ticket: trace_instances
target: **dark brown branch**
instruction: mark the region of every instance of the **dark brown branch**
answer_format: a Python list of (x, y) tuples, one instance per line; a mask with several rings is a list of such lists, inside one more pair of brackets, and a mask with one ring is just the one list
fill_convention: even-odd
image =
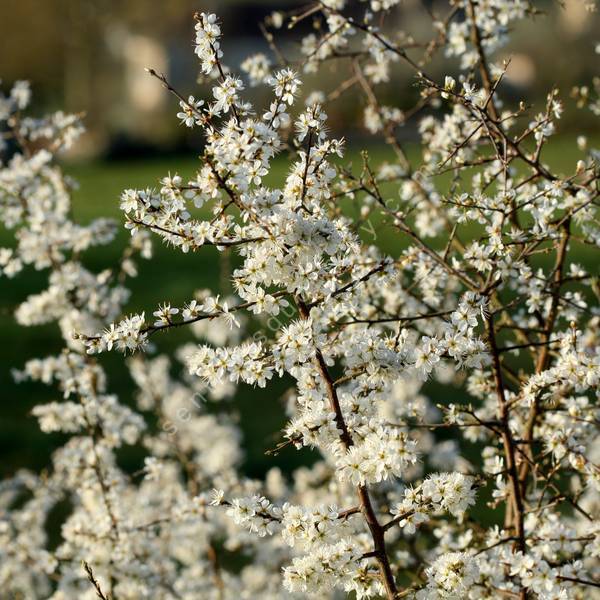
[(83, 567), (87, 575), (87, 579), (93, 586), (96, 592), (97, 597), (101, 600), (110, 600), (110, 596), (104, 593), (98, 581), (95, 577), (92, 568), (86, 561), (82, 561)]

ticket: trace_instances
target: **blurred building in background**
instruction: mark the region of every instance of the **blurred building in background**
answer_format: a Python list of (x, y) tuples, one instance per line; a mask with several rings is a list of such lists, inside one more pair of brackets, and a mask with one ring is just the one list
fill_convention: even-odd
[[(147, 0), (0, 0), (0, 77), (6, 86), (18, 79), (30, 79), (39, 108), (64, 108), (69, 111), (85, 112), (89, 134), (77, 150), (88, 156), (99, 154), (117, 156), (178, 149), (189, 143), (184, 129), (177, 126), (174, 101), (144, 70), (148, 65), (166, 73), (184, 94), (199, 92), (194, 85), (197, 68), (193, 52), (193, 13), (199, 10), (217, 12), (222, 20), (227, 63), (235, 67), (250, 53), (268, 50), (257, 24), (272, 11), (307, 5), (295, 0), (170, 0), (163, 2)], [(538, 102), (545, 90), (556, 83), (566, 97), (573, 83), (597, 75), (600, 56), (593, 54), (593, 48), (600, 40), (600, 18), (586, 10), (583, 0), (566, 0), (562, 6), (552, 2), (537, 4), (544, 13), (537, 18), (544, 24), (533, 29), (526, 23), (515, 32), (514, 42), (503, 52), (512, 59), (507, 80), (515, 97)], [(410, 30), (416, 39), (429, 37), (431, 24), (419, 0), (405, 0), (398, 15), (398, 28)], [(416, 93), (410, 72), (406, 69), (398, 87), (385, 91), (390, 104), (402, 107)], [(342, 99), (327, 109), (334, 122), (343, 122), (345, 127), (361, 118), (359, 107)], [(330, 87), (340, 75), (334, 71), (311, 76), (311, 85)], [(426, 0), (428, 10), (436, 11), (447, 5)], [(434, 63), (430, 70), (442, 76)], [(289, 52), (296, 52), (292, 41)]]

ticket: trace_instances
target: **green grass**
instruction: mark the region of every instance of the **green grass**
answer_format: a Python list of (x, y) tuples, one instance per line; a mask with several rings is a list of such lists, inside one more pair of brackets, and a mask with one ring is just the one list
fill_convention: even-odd
[[(62, 344), (55, 325), (27, 328), (16, 326), (12, 314), (13, 310), (27, 295), (43, 289), (47, 274), (29, 270), (12, 280), (0, 279), (0, 388), (3, 394), (0, 409), (0, 477), (25, 467), (39, 469), (48, 465), (50, 452), (65, 441), (60, 435), (45, 435), (39, 431), (35, 420), (28, 415), (32, 407), (41, 402), (59, 398), (57, 392), (51, 387), (33, 383), (14, 384), (10, 369), (21, 367), (26, 360), (59, 352)], [(127, 187), (137, 188), (156, 185), (158, 179), (169, 172), (191, 177), (199, 163), (194, 158), (174, 156), (167, 159), (74, 165), (66, 165), (66, 172), (79, 182), (80, 188), (74, 193), (73, 206), (75, 221), (85, 223), (98, 216), (109, 216), (123, 222), (118, 206), (120, 193)], [(167, 300), (178, 306), (192, 298), (195, 289), (206, 287), (219, 290), (219, 254), (211, 248), (187, 255), (162, 245), (155, 238), (155, 257), (150, 261), (139, 261), (139, 276), (128, 283), (133, 293), (128, 311), (152, 311), (157, 304)], [(235, 401), (245, 439), (247, 453), (245, 469), (249, 475), (258, 476), (275, 463), (287, 471), (314, 458), (314, 454), (287, 449), (276, 457), (265, 456), (264, 451), (275, 445), (277, 432), (284, 423), (282, 395), (288, 382), (276, 381), (263, 390), (242, 387)], [(132, 402), (133, 387), (121, 356), (109, 353), (100, 357), (108, 372), (111, 392), (118, 393), (125, 402)], [(121, 255), (128, 233), (121, 229), (117, 242), (109, 247), (86, 253), (85, 262), (93, 271), (108, 267)], [(566, 146), (571, 153), (567, 156), (561, 142), (545, 153), (544, 159), (559, 170), (571, 173), (577, 160), (581, 157), (570, 140)], [(159, 351), (170, 353), (183, 342), (193, 340), (191, 333), (183, 328), (154, 338)], [(408, 243), (389, 228), (378, 235), (377, 242), (387, 252), (397, 256)], [(268, 184), (275, 185), (283, 181), (287, 166), (283, 158), (278, 160)], [(134, 469), (141, 458), (140, 452), (125, 453), (123, 459), (127, 467)], [(379, 148), (370, 152), (375, 164), (392, 157)], [(432, 386), (431, 392), (449, 402), (448, 395), (457, 393)], [(0, 228), (0, 246), (11, 245), (11, 235)], [(593, 266), (590, 252), (576, 257), (589, 268)], [(362, 159), (355, 155), (341, 161), (359, 166)], [(412, 159), (417, 152), (409, 150)]]

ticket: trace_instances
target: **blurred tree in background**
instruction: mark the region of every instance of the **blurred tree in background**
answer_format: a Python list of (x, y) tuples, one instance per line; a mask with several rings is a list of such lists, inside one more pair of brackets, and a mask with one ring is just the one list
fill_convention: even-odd
[[(144, 67), (151, 66), (168, 74), (171, 82), (185, 84), (196, 67), (190, 51), (192, 36), (190, 15), (199, 10), (217, 10), (226, 25), (228, 55), (242, 59), (251, 52), (268, 49), (257, 24), (275, 9), (301, 8), (304, 4), (295, 0), (224, 0), (151, 2), (147, 0), (3, 0), (0, 4), (0, 18), (4, 31), (0, 56), (0, 76), (7, 85), (18, 79), (31, 79), (41, 108), (63, 107), (68, 111), (85, 111), (89, 135), (79, 151), (85, 154), (136, 155), (149, 150), (174, 150), (186, 146), (185, 133), (167, 114), (170, 101), (157, 84), (145, 74)], [(548, 2), (539, 16), (536, 28), (528, 21), (518, 26), (505, 52), (512, 60), (507, 79), (513, 84), (515, 95), (535, 101), (552, 85), (557, 85), (565, 94), (574, 84), (597, 72), (597, 63), (581, 61), (581, 56), (590, 56), (589, 48), (599, 42), (600, 18), (586, 11), (584, 3), (577, 0)], [(406, 1), (397, 17), (404, 27), (427, 39), (431, 21), (427, 13), (437, 11), (436, 2)], [(394, 86), (386, 91), (386, 102), (401, 108), (416, 94), (411, 73), (399, 65)], [(348, 106), (342, 99), (328, 107), (333, 124), (343, 121), (345, 130), (360, 115), (358, 106)], [(310, 83), (319, 86), (319, 79), (335, 82), (336, 74), (333, 66), (330, 72), (320, 71)]]

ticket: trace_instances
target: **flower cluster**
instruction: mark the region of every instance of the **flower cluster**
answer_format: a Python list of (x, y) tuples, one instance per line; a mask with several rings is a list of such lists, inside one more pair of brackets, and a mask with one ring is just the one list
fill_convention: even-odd
[(403, 500), (391, 511), (401, 528), (408, 534), (415, 534), (417, 525), (429, 521), (429, 515), (444, 512), (448, 512), (456, 517), (462, 517), (469, 506), (475, 504), (475, 490), (473, 486), (473, 478), (457, 473), (431, 474), (423, 483), (415, 488), (407, 488), (404, 492)]
[(430, 599), (445, 599), (460, 598), (469, 593), (478, 581), (479, 577), (479, 571), (476, 559), (465, 552), (450, 552), (440, 556), (426, 571), (428, 582), (428, 586), (417, 594), (417, 598)]

